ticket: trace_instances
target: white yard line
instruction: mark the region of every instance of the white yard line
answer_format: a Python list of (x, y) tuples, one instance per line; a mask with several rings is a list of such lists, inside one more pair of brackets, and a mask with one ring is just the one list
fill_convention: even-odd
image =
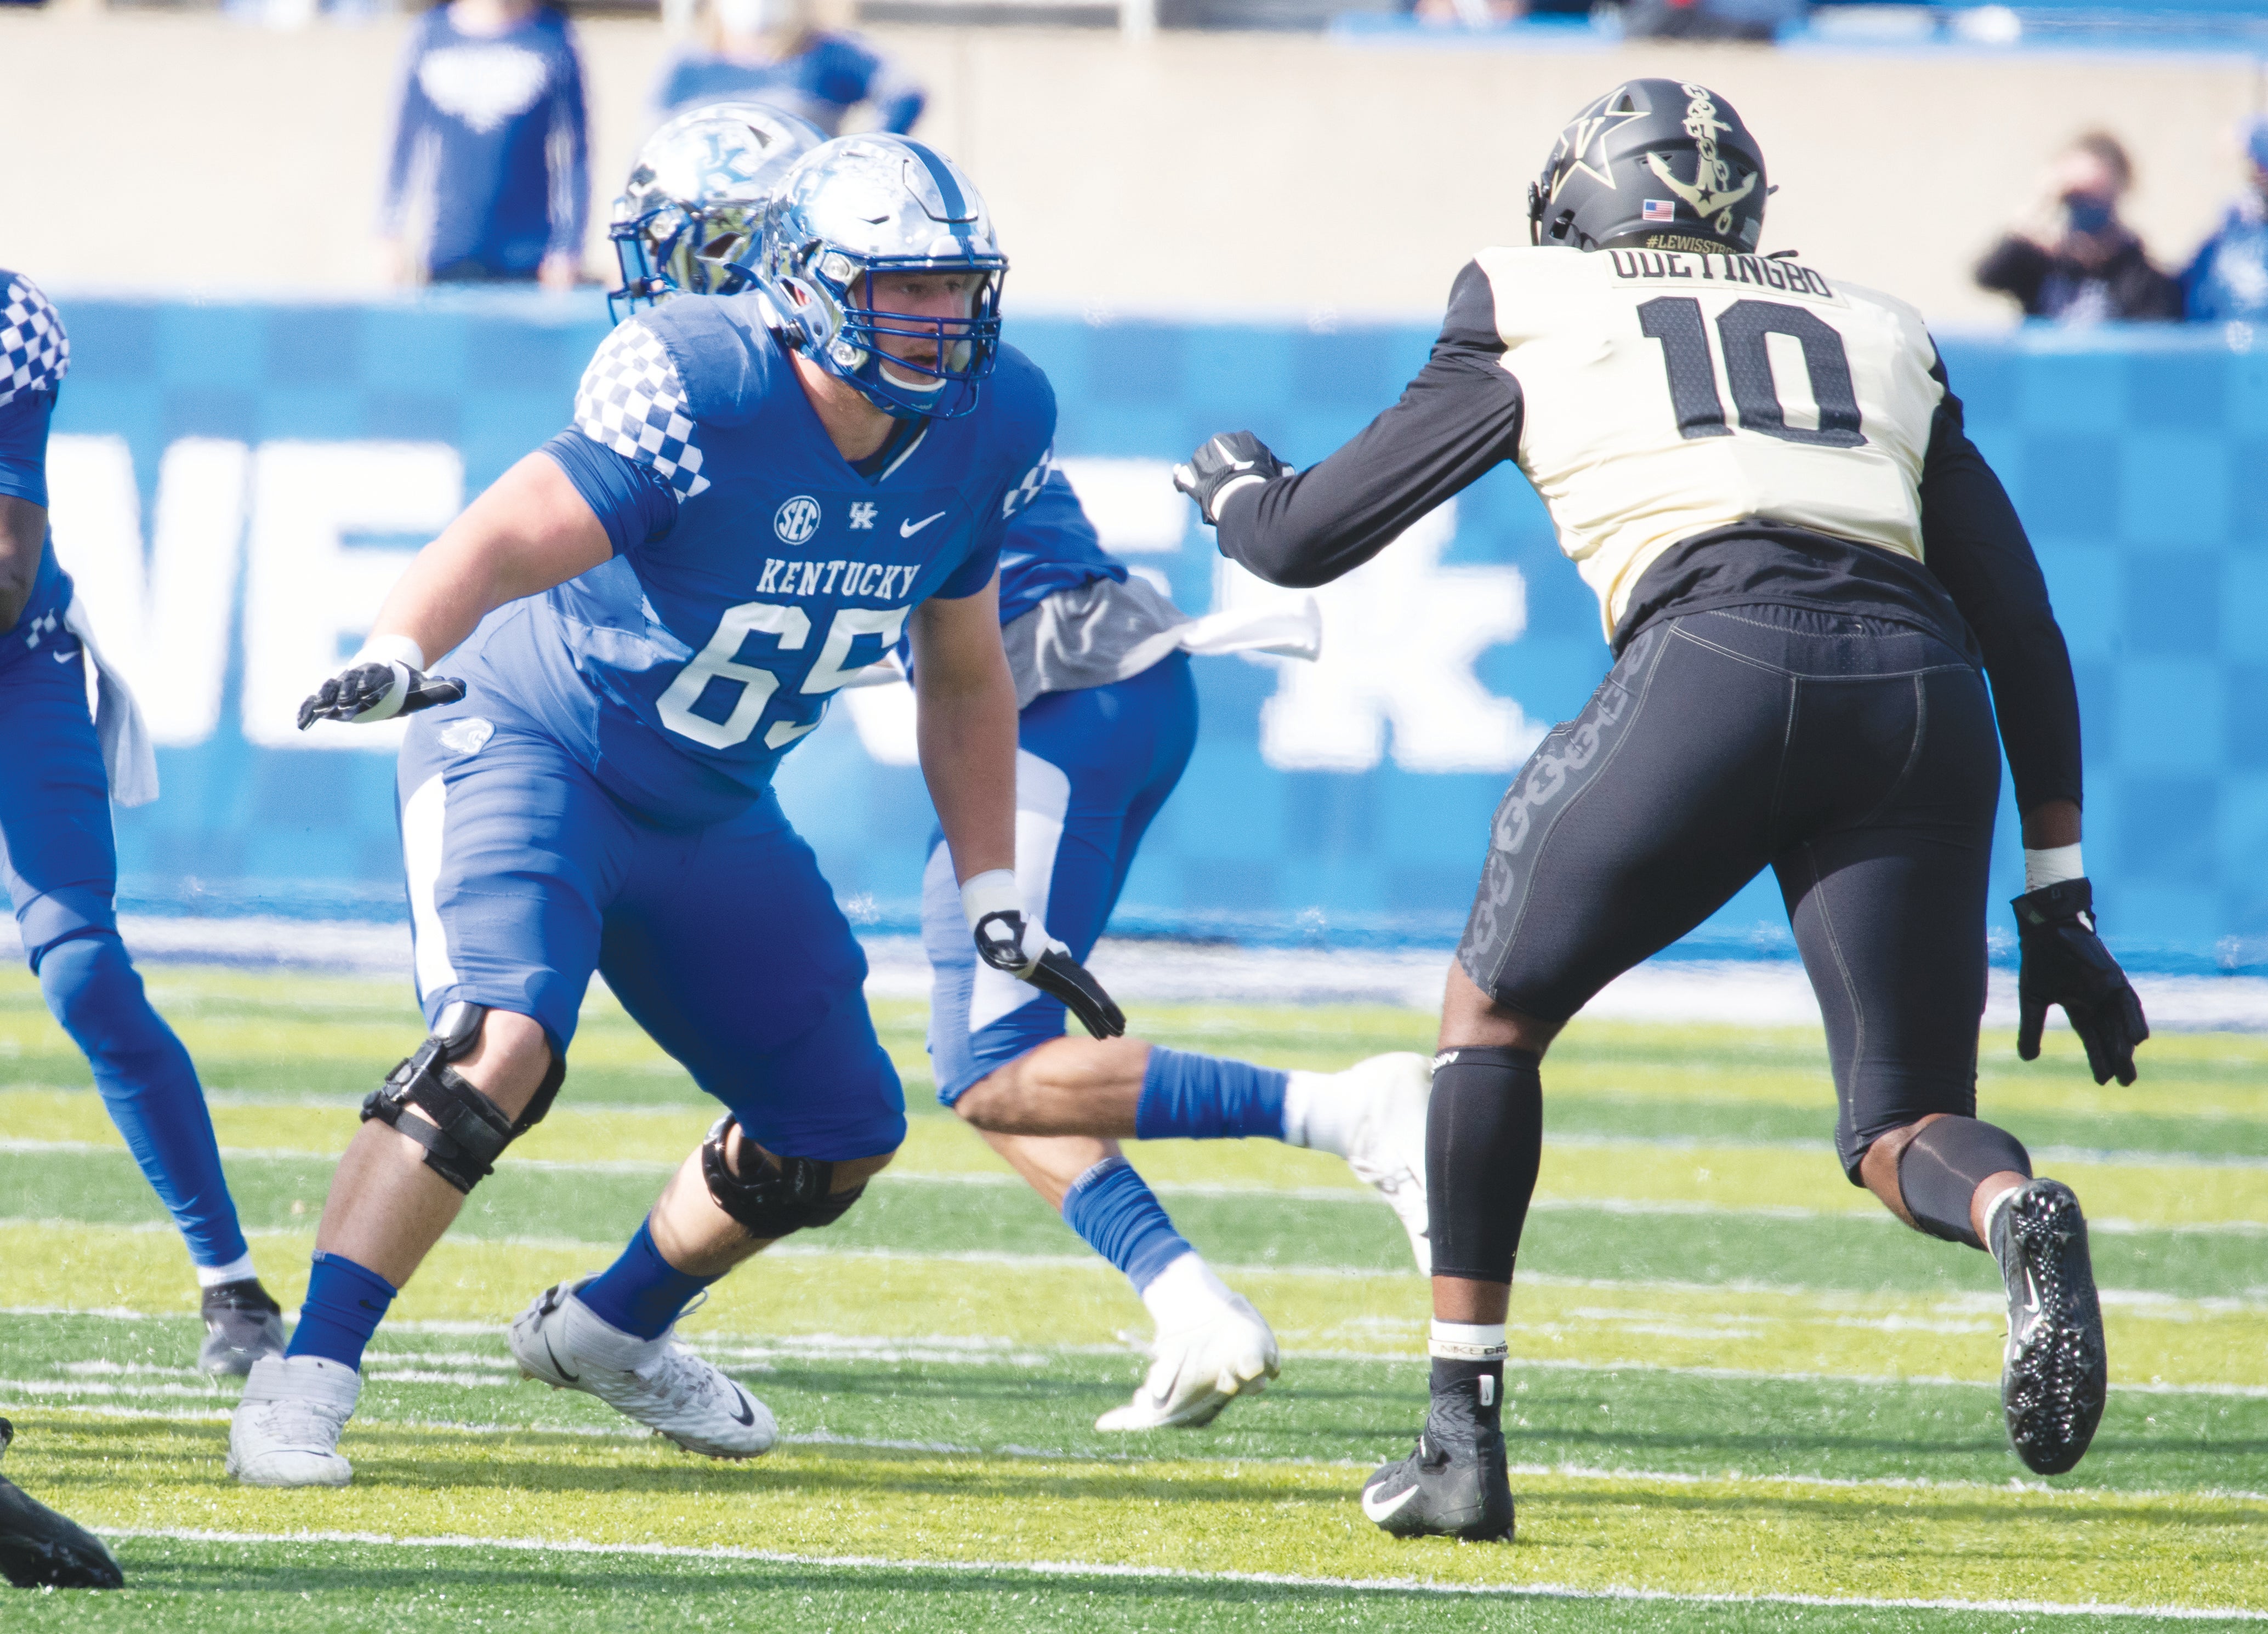
[(97, 1528), (107, 1537), (247, 1544), (320, 1543), (743, 1562), (753, 1564), (1071, 1579), (1094, 1578), (1233, 1584), (1388, 1594), (1677, 1604), (1786, 1605), (1827, 1608), (1921, 1609), (2023, 1615), (2268, 1621), (2268, 1611), (2087, 1602), (1697, 1593), (1615, 1587), (1590, 1588), (1552, 1584), (1449, 1585), (1410, 1579), (1368, 1579), (1255, 1572), (1187, 1571), (1167, 1567), (1071, 1561), (940, 1561), (745, 1549), (526, 1538), (486, 1539), (456, 1535), (418, 1536), (345, 1531), (264, 1533), (191, 1528)]

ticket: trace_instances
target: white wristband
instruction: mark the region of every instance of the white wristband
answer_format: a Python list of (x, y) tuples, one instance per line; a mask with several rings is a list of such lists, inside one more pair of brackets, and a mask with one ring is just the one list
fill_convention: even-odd
[(972, 931), (986, 916), (998, 912), (1022, 912), (1024, 903), (1012, 870), (997, 869), (976, 874), (961, 885), (961, 889), (966, 918)]
[(401, 635), (373, 635), (366, 639), (361, 649), (350, 662), (350, 666), (369, 663), (401, 664), (421, 673), (428, 666), (421, 647), (410, 638)]
[(2055, 884), (2085, 877), (2080, 845), (2075, 843), (2066, 846), (2036, 849), (2026, 848), (2024, 853), (2027, 894)]

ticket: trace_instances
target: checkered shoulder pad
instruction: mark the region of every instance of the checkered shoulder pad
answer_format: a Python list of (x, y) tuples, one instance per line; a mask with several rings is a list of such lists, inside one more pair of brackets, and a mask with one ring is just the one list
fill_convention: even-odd
[(598, 443), (649, 467), (664, 477), (681, 499), (690, 499), (711, 485), (700, 473), (703, 459), (695, 423), (688, 416), (685, 393), (679, 372), (659, 337), (634, 317), (622, 324), (602, 342), (585, 372), (575, 399), (575, 427)]
[(24, 393), (55, 389), (65, 376), (69, 361), (69, 342), (62, 320), (38, 287), (21, 274), (0, 273), (5, 286), (5, 310), (0, 310), (0, 407)]

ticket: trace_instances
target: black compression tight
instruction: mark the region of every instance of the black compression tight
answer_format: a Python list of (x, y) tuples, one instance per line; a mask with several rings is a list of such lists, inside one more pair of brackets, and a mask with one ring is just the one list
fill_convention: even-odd
[(1433, 1274), (1508, 1285), (1539, 1168), (1543, 1134), (1539, 1056), (1531, 1051), (1499, 1047), (1444, 1049), (1435, 1069), (1427, 1129), (1426, 1174)]
[(2027, 1150), (2014, 1136), (1993, 1125), (1969, 1117), (1948, 1115), (1932, 1122), (1911, 1140), (1899, 1155), (1896, 1182), (1907, 1210), (1921, 1230), (1933, 1236), (1981, 1248), (1971, 1221), (1970, 1208), (1977, 1186), (1992, 1174), (2007, 1171), (2030, 1176), (2032, 1170)]

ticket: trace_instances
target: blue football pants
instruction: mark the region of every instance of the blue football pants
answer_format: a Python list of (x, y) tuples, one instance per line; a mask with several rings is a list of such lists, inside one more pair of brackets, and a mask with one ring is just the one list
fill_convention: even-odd
[(74, 638), (62, 637), (21, 651), (11, 638), (0, 661), (0, 869), (27, 957), (55, 1018), (87, 1058), (107, 1108), (146, 1178), (177, 1224), (197, 1265), (215, 1268), (241, 1258), (247, 1250), (225, 1181), (208, 1108), (187, 1050), (151, 1005), (115, 927), (116, 856), (105, 769), (87, 700), (85, 660)]
[[(1130, 680), (1090, 688), (1042, 695), (1021, 712), (1019, 732), (1016, 874), (1027, 907), (1084, 961), (1115, 909), (1142, 837), (1180, 779), (1195, 747), (1198, 711), (1189, 657), (1178, 652)], [(976, 960), (949, 852), (939, 833), (933, 834), (922, 897), (924, 943), (933, 976), (929, 1043), (939, 1099), (947, 1105), (996, 1069), (1065, 1032), (1066, 1012), (1063, 1003)]]
[(615, 799), (553, 738), (519, 725), (495, 725), (465, 704), (415, 717), (401, 752), (397, 784), (419, 997), (430, 1027), (448, 1003), (461, 1000), (528, 1016), (542, 1025), (555, 1050), (566, 1055), (591, 975), (599, 971), (631, 1017), (766, 1149), (785, 1155), (839, 1161), (892, 1152), (905, 1137), (902, 1086), (875, 1034), (863, 993), (867, 963), (811, 852), (769, 791), (739, 814), (705, 827), (663, 828)]

